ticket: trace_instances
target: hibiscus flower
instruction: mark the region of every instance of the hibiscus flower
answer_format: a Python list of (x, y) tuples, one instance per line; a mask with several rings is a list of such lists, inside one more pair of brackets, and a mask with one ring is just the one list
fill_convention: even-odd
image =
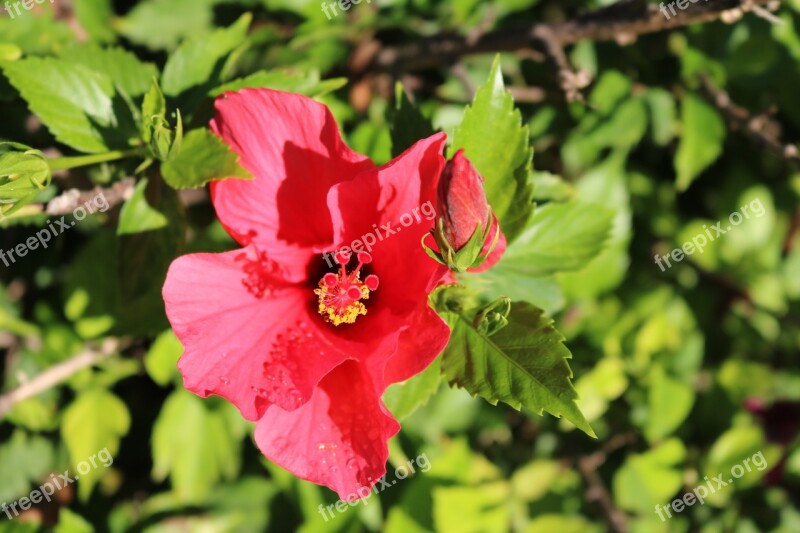
[[(388, 385), (406, 380), (424, 370), (446, 346), (450, 333), (448, 326), (428, 305), (428, 295), (437, 285), (450, 278), (448, 271), (427, 256), (420, 242), (435, 222), (419, 215), (421, 205), (436, 203), (438, 180), (444, 169), (444, 133), (421, 140), (387, 165), (379, 166), (344, 145), (336, 123), (326, 106), (301, 96), (277, 91), (248, 89), (218, 98), (211, 129), (240, 156), (240, 164), (256, 178), (252, 180), (227, 179), (211, 183), (211, 198), (221, 223), (242, 248), (228, 253), (186, 255), (171, 264), (163, 290), (167, 315), (185, 350), (178, 364), (187, 389), (203, 397), (216, 394), (232, 402), (246, 419), (256, 422), (255, 441), (266, 457), (304, 479), (328, 486), (346, 500), (356, 499), (359, 489), (372, 486), (385, 474), (389, 439), (401, 428), (380, 399)], [(370, 250), (357, 246), (353, 254), (339, 251), (370, 233), (378, 238)], [(413, 224), (401, 226), (397, 223), (417, 213)], [(329, 265), (323, 254), (330, 253), (337, 259)]]

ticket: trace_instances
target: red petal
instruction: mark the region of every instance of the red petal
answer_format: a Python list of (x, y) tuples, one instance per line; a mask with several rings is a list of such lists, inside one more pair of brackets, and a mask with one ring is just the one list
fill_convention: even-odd
[(228, 179), (212, 183), (211, 188), (213, 202), (220, 220), (233, 237), (244, 245), (254, 242), (276, 254), (281, 254), (282, 249), (295, 247), (306, 248), (331, 244), (332, 226), (326, 197), (331, 186), (375, 166), (368, 158), (352, 151), (342, 141), (335, 119), (324, 105), (299, 95), (266, 89), (246, 89), (236, 93), (227, 93), (216, 100), (217, 114), (210, 126), (241, 158), (240, 163), (255, 176), (254, 180)]
[(426, 369), (444, 349), (448, 343), (451, 333), (447, 324), (426, 302), (422, 307), (419, 312), (414, 315), (408, 329), (401, 334), (397, 350), (393, 357), (386, 364), (382, 379), (386, 386), (407, 380)]
[[(433, 228), (435, 217), (435, 199), (437, 183), (445, 163), (442, 153), (446, 136), (438, 134), (419, 142), (387, 165), (361, 174), (354, 179), (334, 186), (329, 194), (329, 203), (333, 217), (337, 243), (349, 247), (354, 240), (364, 241), (367, 235), (377, 242), (369, 250), (373, 258), (370, 271), (380, 277), (381, 285), (371, 298), (370, 309), (387, 306), (397, 315), (413, 312), (420, 302), (426, 299), (430, 287), (443, 273), (438, 264), (427, 256), (420, 243), (422, 236)], [(368, 320), (363, 320), (365, 328)]]
[(293, 410), (308, 400), (320, 379), (349, 356), (330, 342), (318, 316), (311, 305), (312, 293), (306, 287), (288, 284), (270, 269), (270, 265), (251, 248), (220, 254), (194, 254), (181, 257), (171, 264), (163, 290), (167, 315), (185, 350), (179, 364), (186, 388), (201, 396), (219, 395), (234, 403), (248, 420), (258, 420), (271, 402)]
[(388, 440), (399, 431), (400, 426), (382, 404), (379, 391), (375, 390), (369, 379), (357, 363), (349, 361), (337, 367), (321, 381), (310, 402), (290, 413), (274, 406), (269, 408), (256, 426), (255, 439), (260, 449), (269, 459), (303, 479), (330, 487), (344, 500), (350, 501), (368, 495), (370, 487), (386, 473), (385, 465), (388, 458)]
[(374, 226), (389, 223), (393, 226), (400, 226), (402, 217), (412, 217), (414, 223), (409, 226), (417, 229), (421, 234), (425, 231), (423, 226), (431, 228), (434, 220), (425, 220), (420, 211), (422, 205), (430, 200), (435, 210), (436, 185), (446, 162), (442, 154), (446, 137), (443, 132), (418, 142), (402, 154), (385, 165), (360, 174), (355, 179), (335, 185), (329, 193), (328, 205), (333, 215), (336, 242), (346, 245), (368, 232), (375, 233)]

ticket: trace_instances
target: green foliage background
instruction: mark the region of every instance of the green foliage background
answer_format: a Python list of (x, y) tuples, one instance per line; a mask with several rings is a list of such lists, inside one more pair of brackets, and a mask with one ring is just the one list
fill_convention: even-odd
[[(0, 18), (0, 139), (22, 144), (0, 144), (0, 249), (9, 250), (47, 224), (42, 205), (73, 187), (86, 191), (137, 179), (129, 200), (94, 216), (0, 272), (0, 345), (3, 393), (85, 352), (104, 353), (97, 365), (15, 406), (0, 422), (0, 503), (17, 500), (48, 479), (107, 447), (115, 461), (12, 522), (0, 513), (0, 531), (332, 531), (551, 532), (626, 530), (639, 532), (800, 531), (800, 207), (800, 175), (785, 159), (733, 129), (701, 88), (703, 74), (754, 115), (769, 111), (787, 141), (800, 138), (799, 1), (786, 1), (776, 13), (782, 25), (750, 14), (732, 24), (718, 22), (644, 36), (629, 46), (585, 41), (566, 49), (572, 66), (593, 76), (584, 102), (566, 102), (553, 73), (534, 53), (448, 57), (440, 67), (396, 72), (360, 72), (357, 59), (376, 40), (392, 47), (442, 33), (468, 34), (567, 18), (612, 2), (537, 0), (373, 0), (329, 21), (316, 0), (76, 0)], [(269, 87), (312, 95), (332, 108), (351, 147), (383, 163), (434, 128), (449, 132), (451, 154), (463, 147), (487, 180), (487, 193), (512, 243), (503, 261), (485, 274), (464, 278), (469, 297), (456, 290), (436, 295), (438, 307), (454, 329), (454, 342), (428, 371), (387, 391), (385, 402), (402, 421), (403, 431), (391, 444), (390, 464), (394, 467), (425, 453), (432, 467), (326, 522), (317, 507), (337, 502), (333, 492), (299, 480), (265, 460), (253, 445), (250, 426), (222, 399), (202, 400), (183, 390), (174, 364), (182, 351), (164, 316), (160, 291), (168, 264), (183, 252), (229, 250), (235, 246), (215, 219), (203, 185), (219, 175), (249, 177), (226, 147), (205, 131), (214, 95), (244, 87)], [(749, 473), (706, 501), (662, 522), (653, 510), (760, 451), (770, 467)], [(653, 262), (755, 200), (765, 211), (664, 272)], [(513, 297), (512, 324), (495, 336), (490, 350), (461, 307), (465, 301), (477, 307), (504, 295)], [(513, 366), (510, 345), (522, 339), (530, 362), (548, 361), (551, 371)], [(470, 357), (492, 365), (495, 377), (469, 374)], [(536, 384), (537, 398), (512, 386), (517, 381)], [(570, 356), (578, 407), (564, 361)]]

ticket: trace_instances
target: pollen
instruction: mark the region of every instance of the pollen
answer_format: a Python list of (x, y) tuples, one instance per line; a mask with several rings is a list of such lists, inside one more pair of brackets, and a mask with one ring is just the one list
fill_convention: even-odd
[(348, 273), (346, 268), (350, 258), (350, 253), (340, 252), (335, 255), (335, 260), (340, 266), (339, 273), (328, 273), (319, 281), (318, 288), (313, 291), (318, 297), (318, 312), (328, 322), (336, 326), (343, 324), (353, 324), (358, 317), (367, 313), (366, 307), (362, 301), (369, 299), (370, 292), (377, 290), (379, 283), (378, 276), (370, 275), (361, 281), (361, 268), (372, 261), (371, 254), (364, 252), (360, 252), (357, 257), (358, 265), (354, 271)]

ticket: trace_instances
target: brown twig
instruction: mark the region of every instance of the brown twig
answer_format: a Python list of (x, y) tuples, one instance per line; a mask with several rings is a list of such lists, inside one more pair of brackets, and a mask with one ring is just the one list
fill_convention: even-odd
[(578, 459), (577, 466), (587, 484), (587, 500), (596, 502), (602, 511), (611, 532), (618, 533), (625, 533), (629, 531), (627, 517), (623, 511), (616, 507), (610, 494), (598, 472), (599, 467), (605, 463), (609, 455), (615, 451), (631, 444), (636, 441), (637, 437), (634, 433), (616, 435), (605, 444), (603, 448), (592, 454)]
[(800, 169), (800, 158), (796, 145), (782, 143), (780, 138), (781, 126), (766, 114), (753, 115), (746, 109), (734, 103), (727, 92), (715, 86), (713, 82), (706, 76), (702, 76), (701, 79), (703, 91), (725, 117), (733, 129), (740, 131), (755, 144), (761, 148), (765, 148), (784, 160), (795, 168)]
[(697, 23), (704, 23), (720, 20), (733, 22), (757, 6), (772, 5), (772, 0), (717, 0), (713, 2), (691, 4), (687, 9), (667, 18), (657, 6), (644, 4), (641, 0), (623, 0), (612, 5), (561, 23), (539, 23), (531, 27), (503, 28), (472, 39), (458, 35), (443, 35), (421, 40), (408, 45), (376, 49), (371, 61), (363, 63), (365, 71), (406, 71), (437, 67), (443, 64), (451, 64), (458, 58), (468, 55), (495, 52), (508, 52), (534, 49), (545, 54), (558, 69), (561, 84), (579, 85), (576, 80), (570, 79), (571, 68), (563, 55), (563, 48), (583, 40), (602, 41), (615, 41), (621, 44), (631, 44), (640, 35), (676, 29)]
[(33, 397), (45, 391), (62, 383), (80, 371), (90, 367), (109, 357), (119, 349), (119, 341), (110, 337), (104, 341), (99, 350), (87, 350), (78, 355), (49, 368), (28, 382), (9, 392), (0, 396), (0, 421), (16, 404)]
[(109, 205), (109, 209), (129, 199), (133, 192), (135, 184), (135, 179), (129, 176), (107, 188), (95, 187), (93, 190), (83, 191), (76, 189), (70, 189), (64, 192), (60, 195), (50, 200), (44, 210), (49, 215), (66, 215), (72, 213), (75, 209), (84, 204), (91, 201), (101, 193)]

